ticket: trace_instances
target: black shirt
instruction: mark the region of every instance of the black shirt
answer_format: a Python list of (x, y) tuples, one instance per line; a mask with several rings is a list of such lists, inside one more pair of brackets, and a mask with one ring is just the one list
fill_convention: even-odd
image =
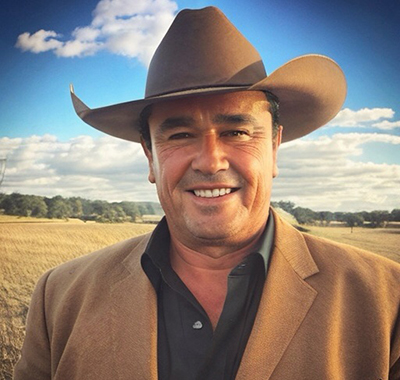
[(169, 259), (170, 237), (165, 217), (157, 226), (142, 258), (142, 266), (157, 292), (158, 302), (158, 374), (160, 380), (230, 380), (235, 378), (245, 348), (250, 335), (263, 290), (274, 234), (273, 217), (270, 212), (267, 225), (261, 240), (260, 248), (249, 255), (228, 274), (228, 290), (222, 312), (214, 333), (210, 320), (202, 307), (172, 268)]

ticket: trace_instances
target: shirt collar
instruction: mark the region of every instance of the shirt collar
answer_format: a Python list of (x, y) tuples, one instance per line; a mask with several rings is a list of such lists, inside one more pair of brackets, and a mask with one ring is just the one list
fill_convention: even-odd
[(264, 260), (265, 270), (266, 274), (267, 272), (272, 250), (274, 239), (275, 224), (273, 214), (270, 209), (268, 220), (262, 236), (260, 239), (260, 245), (257, 250), (261, 255)]

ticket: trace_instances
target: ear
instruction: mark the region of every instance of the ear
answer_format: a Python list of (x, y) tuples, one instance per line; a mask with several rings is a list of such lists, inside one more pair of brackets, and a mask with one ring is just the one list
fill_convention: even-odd
[(140, 142), (144, 152), (148, 160), (149, 168), (149, 170), (148, 179), (150, 183), (155, 183), (155, 178), (153, 166), (153, 156), (151, 150), (147, 147), (145, 142), (144, 141), (142, 137), (140, 141)]
[(279, 170), (277, 164), (277, 157), (278, 149), (280, 145), (282, 140), (282, 136), (283, 126), (279, 126), (279, 128), (273, 141), (273, 153), (272, 151), (273, 157), (273, 172), (272, 170), (273, 178), (274, 178), (278, 176)]

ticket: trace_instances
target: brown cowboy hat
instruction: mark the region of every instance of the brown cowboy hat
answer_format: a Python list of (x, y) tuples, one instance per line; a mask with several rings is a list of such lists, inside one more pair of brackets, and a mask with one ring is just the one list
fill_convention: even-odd
[(132, 141), (140, 142), (138, 123), (140, 113), (147, 105), (167, 100), (184, 97), (238, 91), (258, 90), (269, 91), (280, 99), (280, 123), (284, 126), (283, 143), (303, 136), (324, 125), (336, 115), (343, 104), (346, 94), (346, 80), (340, 67), (330, 58), (319, 55), (306, 55), (293, 59), (268, 76), (261, 58), (256, 50), (217, 7), (208, 7), (200, 10), (183, 10), (177, 16), (154, 54), (149, 68), (144, 99), (93, 109), (88, 108), (71, 90), (72, 101), (76, 112), (82, 120), (95, 128), (113, 136)]

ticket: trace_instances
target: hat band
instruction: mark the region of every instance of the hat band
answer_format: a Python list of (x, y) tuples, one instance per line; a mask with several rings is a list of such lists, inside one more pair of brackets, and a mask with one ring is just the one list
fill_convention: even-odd
[(154, 99), (179, 96), (186, 96), (192, 94), (196, 94), (212, 92), (224, 92), (222, 91), (230, 92), (228, 91), (246, 90), (254, 84), (246, 84), (244, 85), (230, 85), (232, 86), (221, 85), (209, 86), (205, 87), (201, 86), (197, 87), (193, 87), (177, 91), (171, 91), (154, 95), (144, 97), (146, 100), (150, 100)]

